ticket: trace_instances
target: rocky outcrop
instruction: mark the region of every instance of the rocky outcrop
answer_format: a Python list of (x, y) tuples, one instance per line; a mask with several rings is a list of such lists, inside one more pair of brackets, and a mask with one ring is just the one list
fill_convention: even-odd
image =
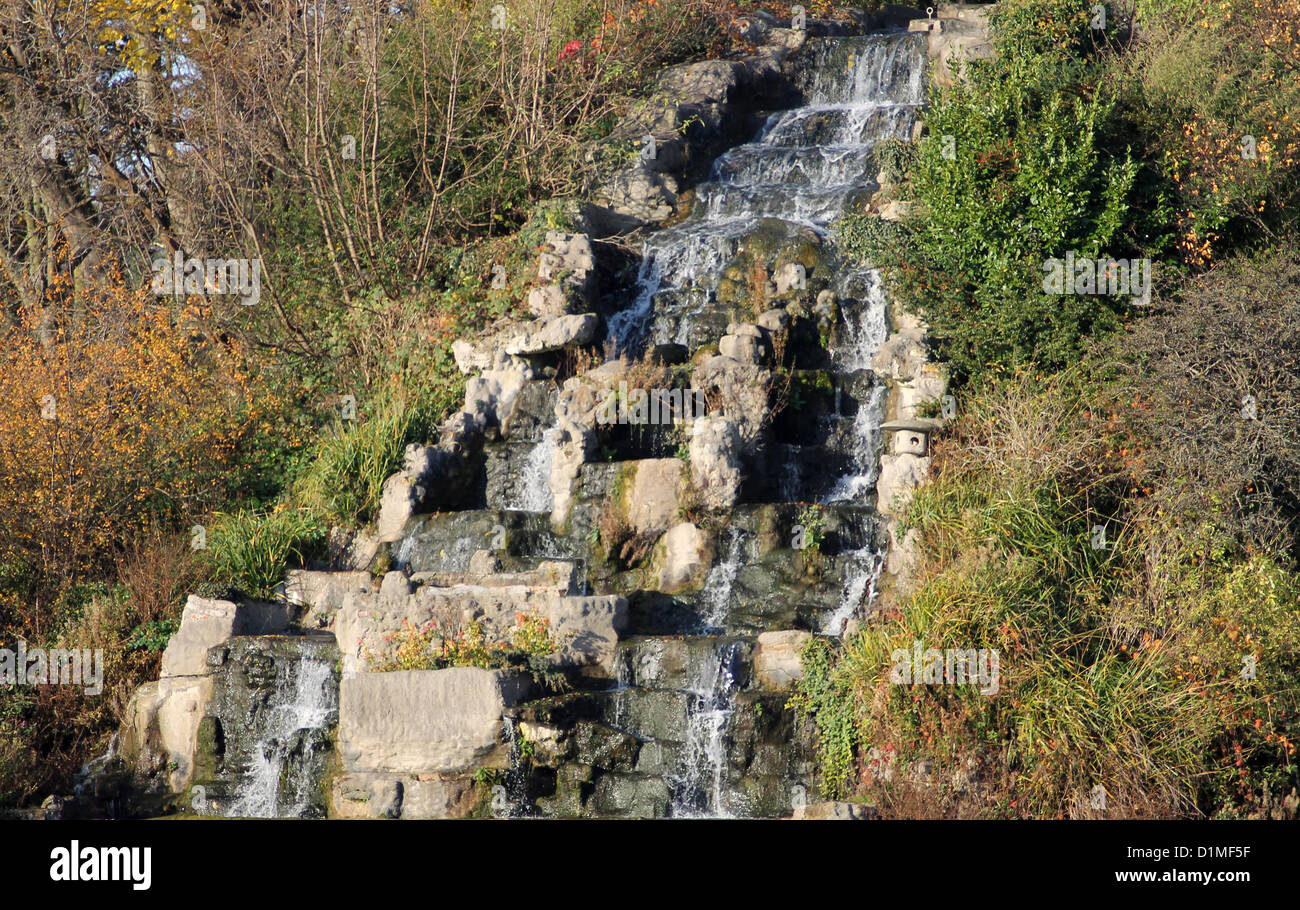
[[(586, 675), (609, 678), (614, 674), (613, 659), (618, 636), (625, 623), (627, 606), (625, 599), (611, 595), (585, 597), (567, 594), (573, 583), (552, 565), (540, 567), (520, 584), (502, 584), (510, 579), (494, 579), (496, 584), (454, 583), (446, 587), (417, 583), (427, 580), (418, 576), (409, 580), (402, 572), (389, 572), (377, 593), (349, 592), (338, 612), (333, 627), (342, 656), (344, 673), (364, 672), (385, 656), (385, 639), (407, 627), (419, 629), (431, 623), (449, 631), (466, 628), (471, 623), (479, 623), (486, 643), (507, 642), (519, 613), (533, 613), (546, 620), (559, 649), (551, 660), (556, 667), (573, 669)], [(541, 579), (552, 579), (550, 586)]]
[(933, 17), (913, 19), (908, 25), (909, 31), (927, 34), (932, 79), (937, 86), (945, 88), (956, 84), (964, 62), (992, 57), (994, 53), (989, 33), (988, 17), (991, 7), (944, 4), (938, 6)]
[[(588, 188), (597, 207), (591, 218), (603, 232), (614, 234), (663, 223), (676, 215), (687, 198), (686, 188), (703, 176), (709, 163), (725, 148), (743, 138), (751, 124), (748, 115), (758, 106), (777, 103), (788, 91), (787, 75), (792, 56), (810, 36), (848, 34), (866, 19), (851, 23), (807, 18), (803, 28), (791, 28), (794, 23), (759, 12), (742, 22), (748, 39), (755, 47), (754, 52), (733, 60), (710, 60), (670, 67), (661, 74), (654, 93), (631, 112), (605, 144), (588, 151), (588, 158), (601, 174)], [(611, 169), (604, 160), (619, 161), (623, 154), (611, 151), (630, 147), (635, 148), (636, 162)]]

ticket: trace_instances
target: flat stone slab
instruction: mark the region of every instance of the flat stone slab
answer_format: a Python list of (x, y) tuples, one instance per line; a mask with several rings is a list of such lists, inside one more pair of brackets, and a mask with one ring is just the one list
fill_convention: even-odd
[(520, 702), (527, 693), (528, 681), (507, 672), (468, 667), (456, 667), (440, 670), (417, 670), (345, 675), (340, 684), (339, 745), (345, 771), (408, 774), (451, 772), (503, 765), (507, 758), (504, 742), (503, 710)]

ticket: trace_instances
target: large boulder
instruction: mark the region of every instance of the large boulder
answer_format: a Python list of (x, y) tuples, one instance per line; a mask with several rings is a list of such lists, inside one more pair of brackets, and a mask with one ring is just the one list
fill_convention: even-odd
[(683, 462), (676, 458), (642, 460), (631, 463), (631, 477), (626, 489), (627, 503), (627, 515), (633, 530), (640, 535), (660, 534), (676, 521), (680, 507), (683, 476)]
[(207, 676), (167, 677), (142, 685), (132, 696), (123, 718), (119, 739), (122, 758), (138, 779), (158, 781), (168, 792), (182, 792), (189, 784), (193, 775), (199, 728), (212, 697), (213, 681)]
[(441, 670), (346, 674), (340, 685), (339, 746), (345, 771), (414, 774), (464, 771), (482, 767), (502, 767), (508, 759), (504, 736), (503, 710), (520, 702), (527, 692), (527, 681), (510, 673), (470, 667), (458, 667)]
[(692, 479), (704, 505), (718, 509), (727, 509), (735, 504), (743, 477), (741, 452), (743, 444), (736, 422), (726, 417), (716, 416), (700, 418), (694, 421), (689, 450)]

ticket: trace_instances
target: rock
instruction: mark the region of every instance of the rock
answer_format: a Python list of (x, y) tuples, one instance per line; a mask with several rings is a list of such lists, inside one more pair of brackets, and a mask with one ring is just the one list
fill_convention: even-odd
[(866, 820), (875, 819), (878, 814), (874, 807), (843, 801), (828, 801), (817, 803), (812, 803), (795, 809), (793, 817), (798, 820)]
[(417, 628), (437, 620), (463, 626), (472, 620), (481, 624), (486, 642), (506, 642), (520, 612), (533, 612), (550, 622), (550, 632), (559, 649), (552, 658), (554, 665), (574, 668), (589, 676), (609, 678), (616, 674), (615, 660), (618, 638), (627, 621), (627, 601), (615, 595), (571, 596), (557, 594), (553, 585), (548, 589), (522, 585), (496, 586), (457, 584), (447, 587), (424, 586), (405, 597), (350, 595), (336, 616), (334, 631), (341, 652), (345, 674), (369, 670), (368, 650), (378, 656), (385, 637), (400, 630), (404, 621)]
[(726, 417), (711, 416), (696, 419), (689, 447), (689, 457), (693, 482), (704, 504), (711, 508), (728, 509), (736, 502), (743, 477), (741, 455), (742, 441), (735, 422)]
[(709, 541), (706, 535), (692, 523), (684, 522), (669, 529), (661, 539), (660, 544), (663, 554), (658, 574), (659, 590), (665, 593), (674, 593), (699, 584), (707, 572), (708, 564)]
[(163, 655), (161, 677), (203, 676), (210, 672), (207, 651), (237, 635), (267, 635), (284, 631), (290, 623), (290, 608), (285, 604), (257, 603), (237, 603), (221, 600), (208, 600), (195, 595), (190, 595), (183, 610), (180, 628), (171, 638)]
[(641, 460), (630, 463), (631, 479), (627, 489), (627, 516), (636, 534), (648, 535), (661, 533), (676, 521), (679, 512), (683, 465), (682, 460), (675, 458)]
[(385, 574), (381, 582), (379, 594), (382, 600), (403, 602), (409, 597), (413, 590), (412, 585), (403, 572), (399, 571), (390, 571)]
[(773, 276), (773, 280), (775, 284), (775, 291), (778, 296), (784, 295), (792, 291), (805, 289), (807, 285), (805, 267), (799, 263), (791, 262), (784, 264), (777, 268)]
[[(376, 539), (380, 542), (391, 542), (401, 538), (410, 519), (417, 514), (441, 508), (454, 508), (463, 504), (472, 497), (477, 474), (482, 462), (482, 437), (476, 434), (470, 437), (447, 439), (434, 446), (408, 445), (403, 470), (389, 477), (382, 488), (379, 514), (376, 521)], [(508, 412), (522, 384), (504, 389), (505, 378), (491, 372), (467, 383), (467, 403), (473, 388), (486, 389), (491, 383), (496, 395), (484, 409), (491, 409), (489, 416), (492, 421), (508, 421)], [(504, 409), (508, 411), (504, 416), (498, 413)]]
[(586, 234), (571, 234), (552, 230), (546, 234), (546, 249), (539, 258), (538, 276), (540, 280), (551, 282), (570, 279), (584, 294), (587, 290), (587, 283), (595, 268), (595, 258), (590, 239)]
[(760, 340), (748, 335), (725, 335), (720, 338), (718, 345), (719, 352), (722, 356), (744, 364), (758, 364), (762, 362), (764, 355), (764, 346)]
[(503, 743), (502, 710), (518, 703), (525, 696), (528, 682), (512, 674), (470, 667), (458, 667), (441, 670), (346, 674), (340, 685), (339, 748), (346, 771), (412, 774), (460, 771), (503, 766), (508, 758)]
[(818, 293), (813, 309), (813, 314), (823, 320), (828, 320), (833, 318), (837, 302), (834, 293), (828, 289), (824, 289)]
[(753, 656), (755, 677), (764, 688), (779, 691), (787, 689), (802, 676), (801, 651), (812, 637), (811, 632), (796, 630), (760, 633)]
[(582, 467), (596, 447), (596, 434), (590, 426), (581, 425), (571, 420), (561, 419), (557, 422), (554, 438), (555, 446), (552, 458), (550, 481), (552, 497), (551, 523), (557, 529), (563, 527), (567, 520), (572, 502), (574, 485), (581, 473)]
[(908, 31), (926, 33), (928, 42), (927, 53), (932, 63), (930, 71), (935, 84), (941, 88), (952, 87), (958, 80), (956, 74), (962, 62), (992, 57), (994, 53), (989, 34), (987, 7), (969, 7), (947, 4), (939, 7), (937, 18), (916, 18), (908, 23)]
[(789, 325), (791, 320), (789, 315), (784, 309), (771, 309), (761, 313), (757, 319), (757, 325), (771, 333), (776, 333), (785, 330)]
[(349, 819), (395, 819), (401, 817), (403, 800), (403, 782), (394, 778), (372, 774), (345, 773), (334, 777), (331, 789), (331, 817)]
[(743, 65), (734, 61), (718, 60), (708, 60), (700, 62), (670, 67), (661, 74), (658, 85), (660, 92), (683, 102), (725, 103), (730, 101), (740, 85), (745, 71)]
[(302, 625), (317, 628), (327, 628), (349, 592), (370, 592), (373, 587), (372, 577), (368, 571), (333, 572), (296, 569), (288, 571), (284, 585), (284, 595), (288, 603), (303, 609)]
[(690, 351), (685, 345), (673, 343), (655, 345), (649, 352), (648, 358), (652, 364), (665, 365), (676, 365), (686, 363), (690, 357)]
[(405, 819), (453, 819), (468, 817), (480, 804), (479, 792), (471, 775), (451, 776), (444, 775), (432, 776), (422, 775), (418, 780), (402, 782), (403, 793), (400, 818)]
[(473, 416), (478, 424), (487, 427), (507, 427), (516, 400), (527, 382), (526, 371), (515, 369), (485, 370), (482, 375), (468, 380), (466, 384), (465, 411)]
[(212, 678), (201, 676), (165, 678), (144, 684), (133, 694), (125, 712), (120, 735), (121, 753), (125, 762), (141, 777), (160, 777), (171, 792), (181, 792), (189, 785), (193, 770), (199, 727), (212, 697)]
[(900, 383), (896, 386), (896, 414), (899, 419), (908, 420), (917, 420), (922, 406), (940, 401), (947, 390), (947, 378), (945, 369), (940, 365), (932, 363), (925, 363), (919, 369), (914, 377), (908, 382)]
[(595, 314), (589, 314), (561, 315), (543, 317), (535, 322), (516, 329), (505, 339), (501, 349), (507, 354), (519, 356), (533, 356), (558, 351), (571, 344), (584, 344), (594, 339), (600, 320)]
[(558, 284), (552, 284), (530, 290), (527, 300), (529, 310), (532, 315), (539, 317), (564, 315), (572, 312), (573, 306), (569, 294), (563, 286)]
[(452, 353), (458, 368), (463, 374), (468, 374), (482, 370), (489, 369), (492, 365), (492, 354), (491, 350), (481, 348), (464, 339), (457, 339), (452, 344)]
[(599, 195), (614, 213), (632, 218), (646, 224), (658, 223), (668, 219), (673, 213), (677, 204), (678, 184), (672, 176), (658, 173), (644, 163), (618, 172)]
[[(743, 445), (750, 448), (758, 443), (769, 414), (769, 393), (772, 383), (771, 371), (755, 363), (746, 363), (721, 354), (708, 358), (695, 369), (692, 376), (692, 386), (708, 393), (710, 403), (716, 405), (716, 412), (732, 421)], [(756, 327), (750, 326), (755, 332), (762, 332)], [(738, 335), (749, 335), (743, 330)]]

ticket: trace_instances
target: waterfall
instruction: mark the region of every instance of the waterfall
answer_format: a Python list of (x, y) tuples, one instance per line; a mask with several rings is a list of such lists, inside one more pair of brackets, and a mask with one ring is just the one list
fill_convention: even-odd
[(885, 390), (884, 386), (874, 386), (867, 401), (861, 402), (854, 418), (851, 432), (852, 446), (853, 473), (842, 475), (824, 500), (826, 504), (841, 503), (859, 503), (874, 490), (878, 472), (878, 455), (881, 443), (881, 413), (883, 409)]
[(741, 658), (741, 642), (730, 641), (723, 644), (688, 687), (691, 704), (687, 722), (687, 737), (682, 754), (682, 771), (674, 782), (671, 813), (673, 817), (722, 818), (735, 817), (739, 806), (731, 805), (724, 789), (724, 775), (728, 765), (725, 732), (734, 709), (734, 697), (737, 687), (737, 666)]
[(304, 642), (297, 661), (290, 664), (285, 672), (276, 674), (273, 694), (262, 717), (248, 717), (247, 721), (261, 720), (260, 728), (250, 732), (256, 737), (251, 750), (249, 766), (235, 786), (232, 802), (226, 814), (233, 817), (304, 817), (310, 813), (319, 770), (315, 766), (324, 758), (325, 730), (337, 715), (337, 692), (331, 663), (313, 652)]
[(507, 509), (537, 513), (550, 511), (552, 506), (551, 477), (551, 468), (555, 450), (555, 428), (548, 428), (542, 434), (540, 438), (529, 454), (519, 477), (520, 484), (516, 496), (516, 501)]
[(732, 591), (739, 569), (745, 537), (742, 531), (733, 527), (728, 531), (726, 557), (712, 567), (703, 586), (699, 606), (699, 617), (702, 628), (706, 630), (720, 630), (725, 623)]
[[(804, 106), (770, 115), (754, 140), (729, 151), (716, 160), (708, 180), (697, 188), (694, 210), (683, 223), (652, 233), (645, 242), (633, 303), (609, 320), (609, 339), (623, 349), (668, 342), (697, 346), (692, 333), (717, 306), (715, 296), (723, 271), (757, 228), (784, 238), (815, 237), (832, 246), (834, 221), (878, 190), (874, 147), (881, 139), (909, 137), (923, 98), (924, 40), (912, 35), (882, 34), (853, 39), (809, 42), (806, 52), (814, 59), (803, 84)], [(746, 534), (733, 525), (725, 537), (695, 605), (698, 634), (707, 642), (707, 659), (694, 660), (670, 682), (665, 667), (628, 663), (612, 702), (619, 722), (635, 694), (647, 681), (657, 688), (673, 688), (687, 697), (684, 736), (670, 781), (670, 815), (677, 817), (736, 817), (752, 809), (738, 802), (728, 756), (747, 651), (743, 642), (718, 637), (730, 627), (734, 585), (746, 557)], [(886, 300), (880, 273), (869, 267), (840, 269), (831, 283), (843, 318), (830, 354), (837, 374), (834, 432), (849, 461), (821, 501), (843, 506), (867, 505), (877, 477), (884, 390), (870, 373), (872, 357), (886, 338)], [(859, 549), (840, 554), (842, 569), (838, 605), (822, 622), (822, 634), (841, 635), (850, 619), (870, 608), (883, 559), (868, 541)], [(791, 494), (805, 486), (794, 446), (779, 481), (782, 492)], [(850, 376), (857, 406), (851, 417), (839, 411), (841, 387)]]
[[(609, 319), (609, 339), (623, 349), (643, 342), (655, 322), (655, 342), (686, 342), (691, 318), (710, 303), (719, 272), (760, 220), (772, 217), (826, 236), (831, 225), (854, 203), (867, 200), (877, 188), (874, 145), (883, 139), (908, 137), (924, 96), (924, 43), (913, 35), (881, 34), (852, 39), (808, 42), (814, 61), (803, 107), (771, 114), (755, 141), (729, 150), (714, 163), (709, 179), (697, 188), (695, 209), (683, 224), (655, 232), (645, 241), (634, 303)], [(675, 297), (676, 315), (655, 312), (668, 296)]]

